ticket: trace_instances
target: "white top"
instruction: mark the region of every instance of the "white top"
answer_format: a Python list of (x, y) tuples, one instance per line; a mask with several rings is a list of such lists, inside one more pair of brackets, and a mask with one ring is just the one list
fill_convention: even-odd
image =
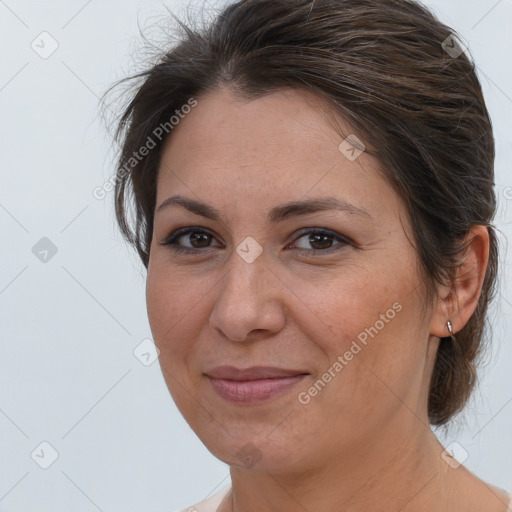
[(189, 507), (176, 512), (216, 512), (217, 509), (226, 495), (228, 494), (232, 484), (228, 484), (219, 492), (207, 499), (197, 503)]
[[(231, 487), (230, 484), (225, 487), (218, 493), (205, 500), (187, 508), (179, 511), (173, 511), (176, 512), (216, 512), (217, 509), (226, 495), (227, 495)], [(508, 507), (507, 512), (512, 512), (512, 493), (508, 495), (509, 499), (509, 503)]]
[[(508, 507), (506, 512), (512, 512), (512, 493), (507, 493), (508, 499)], [(506, 491), (501, 488), (498, 488), (501, 490), (506, 493), (508, 491)]]

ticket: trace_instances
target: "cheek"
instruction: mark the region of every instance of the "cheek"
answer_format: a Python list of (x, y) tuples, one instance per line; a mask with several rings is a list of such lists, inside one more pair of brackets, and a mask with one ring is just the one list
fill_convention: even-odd
[(199, 323), (190, 321), (193, 315), (197, 315), (202, 291), (194, 288), (194, 284), (189, 278), (185, 279), (175, 269), (171, 272), (163, 265), (159, 265), (157, 261), (149, 265), (146, 287), (146, 300), (148, 317), (154, 341), (159, 351), (159, 362), (166, 385), (173, 400), (185, 418), (193, 417), (195, 400), (190, 400), (190, 395), (194, 393), (195, 385), (191, 382), (190, 367), (190, 360), (193, 353), (193, 341), (196, 335), (188, 330)]
[(415, 276), (396, 267), (380, 271), (359, 268), (330, 275), (308, 284), (295, 285), (295, 295), (306, 297), (308, 314), (296, 314), (299, 329), (322, 353), (316, 360), (314, 382), (321, 380), (327, 384), (318, 383), (315, 390), (308, 388), (318, 401), (326, 406), (360, 409), (362, 415), (368, 404), (382, 402), (383, 393), (387, 394), (391, 401), (399, 400), (393, 395), (404, 396), (408, 393), (412, 382), (420, 379), (425, 346), (421, 339), (424, 327), (421, 315), (421, 297), (416, 293), (417, 283)]
[(357, 340), (363, 343), (374, 335), (389, 330), (389, 326), (394, 323), (399, 315), (398, 309), (402, 309), (400, 302), (408, 285), (388, 273), (376, 271), (368, 265), (348, 265), (339, 268), (321, 272), (313, 276), (304, 277), (288, 276), (291, 300), (295, 305), (291, 313), (300, 330), (329, 356), (342, 354), (349, 349), (352, 341)]
[(148, 317), (154, 340), (162, 355), (169, 353), (176, 355), (186, 347), (183, 343), (173, 343), (173, 341), (180, 337), (180, 331), (187, 323), (187, 318), (193, 314), (194, 308), (200, 300), (202, 292), (194, 288), (194, 283), (188, 278), (184, 278), (177, 269), (173, 269), (171, 273), (161, 264), (156, 262), (149, 265), (146, 287), (146, 301)]

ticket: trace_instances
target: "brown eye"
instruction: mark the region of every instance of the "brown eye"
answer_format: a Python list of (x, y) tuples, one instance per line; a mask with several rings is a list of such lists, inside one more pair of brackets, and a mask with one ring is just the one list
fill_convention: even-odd
[(199, 233), (193, 232), (188, 235), (182, 235), (181, 239), (184, 236), (188, 236), (189, 240), (193, 247), (205, 247), (209, 244), (212, 237), (210, 234), (204, 233)]
[(351, 243), (348, 239), (334, 232), (316, 229), (303, 232), (295, 241), (294, 245), (297, 245), (298, 241), (303, 240), (301, 248), (299, 244), (299, 249), (305, 249), (298, 252), (305, 255), (326, 253), (341, 249), (342, 248)]
[(210, 232), (198, 227), (192, 227), (188, 228), (185, 228), (178, 230), (169, 236), (161, 245), (167, 246), (175, 252), (190, 253), (201, 251), (201, 249), (207, 249), (214, 246), (210, 245), (214, 237)]

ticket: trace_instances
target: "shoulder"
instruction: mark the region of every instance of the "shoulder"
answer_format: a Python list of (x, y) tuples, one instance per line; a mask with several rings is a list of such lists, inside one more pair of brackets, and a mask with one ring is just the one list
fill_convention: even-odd
[(175, 512), (216, 512), (217, 507), (220, 505), (223, 499), (228, 493), (232, 485), (228, 484), (219, 492), (202, 501), (201, 501), (183, 509), (172, 511)]

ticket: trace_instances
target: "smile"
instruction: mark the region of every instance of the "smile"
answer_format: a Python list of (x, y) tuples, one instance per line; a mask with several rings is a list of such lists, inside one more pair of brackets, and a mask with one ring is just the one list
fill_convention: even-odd
[(254, 380), (232, 380), (209, 377), (212, 386), (219, 396), (230, 402), (250, 404), (264, 401), (274, 397), (289, 389), (301, 381), (306, 375), (302, 374), (296, 376), (276, 378), (270, 378)]

